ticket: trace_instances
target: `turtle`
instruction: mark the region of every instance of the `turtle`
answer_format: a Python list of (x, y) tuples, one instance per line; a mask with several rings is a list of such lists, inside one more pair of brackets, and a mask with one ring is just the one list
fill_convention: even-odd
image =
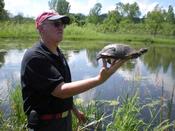
[(111, 64), (114, 61), (120, 59), (135, 59), (139, 57), (143, 54), (147, 52), (149, 50), (146, 48), (141, 48), (138, 50), (133, 49), (133, 48), (128, 45), (124, 44), (119, 44), (113, 43), (115, 44), (110, 44), (106, 46), (98, 53), (96, 57), (97, 59), (97, 61), (102, 58), (103, 60), (104, 58), (107, 62), (107, 63)]

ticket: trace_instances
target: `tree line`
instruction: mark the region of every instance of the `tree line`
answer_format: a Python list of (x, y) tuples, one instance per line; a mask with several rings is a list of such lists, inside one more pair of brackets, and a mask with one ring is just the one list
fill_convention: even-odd
[[(159, 34), (164, 35), (170, 35), (175, 36), (175, 15), (174, 10), (172, 5), (169, 5), (168, 10), (163, 9), (163, 8), (158, 5), (155, 6), (153, 10), (148, 12), (143, 16), (141, 16), (141, 13), (139, 5), (135, 2), (131, 4), (129, 3), (123, 4), (125, 3), (119, 2), (115, 4), (115, 9), (111, 10), (106, 13), (101, 14), (102, 4), (100, 3), (96, 3), (90, 10), (88, 15), (85, 15), (81, 13), (70, 13), (70, 8), (71, 6), (69, 2), (65, 0), (50, 0), (48, 3), (49, 7), (60, 14), (64, 14), (69, 15), (71, 19), (71, 23), (72, 23), (78, 26), (85, 26), (89, 24), (91, 24), (96, 25), (97, 29), (97, 31), (104, 32), (116, 32), (137, 33), (145, 33), (149, 34), (154, 35), (154, 36)], [(4, 9), (4, 0), (0, 0), (0, 20), (7, 19), (9, 19), (9, 13), (5, 10)], [(29, 20), (32, 18), (25, 18), (22, 14), (18, 14), (18, 15), (13, 17), (13, 19), (20, 22), (20, 21), (25, 20)]]

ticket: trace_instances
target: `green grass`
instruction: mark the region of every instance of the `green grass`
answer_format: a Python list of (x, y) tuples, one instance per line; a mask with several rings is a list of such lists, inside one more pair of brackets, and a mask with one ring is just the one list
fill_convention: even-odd
[(114, 119), (114, 121), (108, 128), (108, 130), (114, 130), (116, 129), (120, 131), (126, 131), (130, 130), (133, 131), (137, 131), (142, 128), (146, 125), (143, 120), (138, 118), (139, 115), (141, 111), (141, 107), (140, 109), (138, 102), (139, 104), (139, 99), (137, 94), (133, 95), (135, 96), (130, 97), (127, 95), (128, 96), (124, 99), (123, 100), (122, 104), (118, 109), (114, 111), (113, 115)]
[[(126, 97), (119, 97), (119, 99), (111, 101), (103, 100), (95, 100), (85, 104), (82, 99), (75, 99), (75, 103), (79, 109), (85, 113), (88, 119), (88, 120), (85, 124), (79, 125), (74, 115), (73, 118), (73, 130), (78, 129), (82, 131), (87, 130), (102, 130), (104, 129), (108, 131), (118, 130), (121, 131), (137, 131), (141, 130), (148, 131), (169, 131), (171, 127), (171, 129), (175, 129), (173, 125), (175, 121), (171, 122), (167, 119), (160, 121), (157, 119), (160, 114), (161, 109), (159, 105), (161, 104), (160, 101), (152, 101), (146, 104), (141, 104), (138, 92), (137, 90), (133, 95), (127, 93)], [(10, 91), (10, 104), (11, 112), (7, 119), (4, 116), (3, 111), (0, 110), (0, 130), (4, 131), (8, 130), (17, 131), (26, 131), (26, 117), (22, 109), (22, 101), (21, 90), (20, 86), (19, 86), (14, 89)], [(150, 120), (146, 121), (141, 117), (142, 111), (145, 109), (149, 111)], [(105, 108), (106, 109), (110, 108), (114, 111), (110, 114), (106, 114)], [(105, 121), (109, 118), (113, 118), (109, 121)], [(2, 100), (1, 103), (2, 105)]]
[(1, 22), (0, 25), (0, 31), (1, 29), (0, 36), (2, 38), (36, 38), (38, 36), (34, 26), (34, 24), (30, 23), (25, 23), (21, 24), (13, 22)]
[(137, 44), (143, 43), (146, 44), (157, 44), (155, 43), (162, 44), (175, 44), (175, 39), (167, 36), (166, 37), (160, 36), (154, 37), (150, 35), (137, 34), (133, 34), (117, 33), (101, 33), (96, 31), (96, 27), (92, 25), (92, 26), (79, 27), (74, 25), (69, 25), (65, 30), (65, 39), (68, 40), (75, 40), (79, 41), (90, 40), (97, 41), (114, 42), (121, 42)]
[[(71, 24), (65, 28), (65, 32), (64, 40), (69, 41), (95, 41), (114, 42), (121, 42), (138, 44), (142, 43), (149, 44), (175, 44), (175, 38), (170, 36), (158, 36), (154, 37), (150, 35), (146, 34), (129, 34), (124, 32), (122, 33), (102, 33), (97, 31), (98, 29), (98, 27), (90, 24), (83, 27), (76, 26), (75, 24)], [(0, 38), (7, 38), (26, 39), (24, 40), (33, 39), (37, 39), (40, 37), (39, 36), (35, 28), (34, 23), (30, 22), (22, 23), (21, 24), (13, 22), (1, 22), (0, 25), (0, 30), (1, 30), (0, 34)]]
[(8, 118), (5, 118), (3, 113), (1, 110), (0, 117), (0, 130), (3, 131), (11, 130), (12, 131), (25, 131), (26, 129), (26, 119), (27, 121), (25, 114), (23, 110), (23, 102), (22, 97), (21, 90), (20, 86), (17, 86), (17, 87), (9, 92), (10, 109), (11, 110), (9, 115)]

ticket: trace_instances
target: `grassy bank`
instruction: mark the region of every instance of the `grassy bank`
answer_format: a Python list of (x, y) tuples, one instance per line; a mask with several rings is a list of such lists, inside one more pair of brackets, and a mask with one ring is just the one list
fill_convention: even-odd
[[(70, 41), (74, 40), (79, 41), (96, 41), (115, 42), (135, 43), (156, 44), (175, 44), (175, 39), (174, 37), (166, 36), (158, 36), (154, 37), (150, 35), (146, 34), (127, 34), (123, 32), (117, 33), (101, 33), (97, 31), (97, 26), (93, 25), (87, 25), (83, 27), (79, 27), (73, 24), (70, 25), (65, 28), (65, 40), (70, 40)], [(0, 38), (8, 38), (27, 39), (35, 39), (39, 37), (36, 30), (35, 31), (34, 23), (28, 22), (30, 23), (25, 23), (21, 24), (12, 22), (1, 22), (0, 25), (0, 30), (1, 30), (0, 34)]]
[[(158, 119), (162, 113), (166, 113), (161, 110), (165, 105), (161, 105), (161, 101), (150, 101), (149, 103), (145, 104), (140, 103), (140, 100), (139, 95), (136, 91), (133, 95), (129, 94), (126, 94), (125, 97), (120, 97), (116, 100), (111, 101), (101, 100), (92, 101), (88, 103), (85, 104), (82, 99), (75, 99), (75, 103), (78, 107), (81, 110), (85, 113), (88, 119), (86, 123), (82, 125), (79, 125), (77, 121), (73, 115), (73, 129), (76, 130), (82, 131), (87, 130), (102, 130), (111, 131), (115, 130), (126, 131), (137, 131), (141, 130), (150, 131), (167, 131), (175, 129), (175, 125), (174, 121), (170, 122), (168, 118)], [(19, 86), (17, 88), (13, 89), (10, 93), (10, 108), (11, 112), (7, 118), (4, 117), (3, 111), (0, 110), (0, 130), (4, 131), (8, 130), (17, 131), (27, 131), (26, 126), (26, 116), (25, 116), (23, 111), (22, 110), (22, 103), (21, 90)], [(147, 115), (148, 115), (150, 119), (146, 121), (144, 119), (142, 116), (142, 112), (143, 110), (147, 110), (148, 111)], [(104, 110), (109, 109), (109, 108), (113, 111), (110, 113)]]

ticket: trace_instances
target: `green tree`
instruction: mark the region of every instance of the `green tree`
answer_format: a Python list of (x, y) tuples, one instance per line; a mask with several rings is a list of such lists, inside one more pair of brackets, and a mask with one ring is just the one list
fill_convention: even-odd
[(125, 12), (124, 7), (125, 9), (124, 5), (125, 6), (122, 2), (120, 2), (116, 4), (116, 9), (120, 14), (120, 15), (124, 17), (125, 16)]
[(86, 20), (86, 16), (85, 15), (81, 13), (76, 13), (78, 14), (70, 14), (71, 17), (73, 17), (73, 22), (77, 23), (79, 25), (77, 26), (81, 26), (84, 25)]
[(3, 14), (4, 8), (5, 5), (4, 0), (0, 0), (0, 16), (4, 15)]
[(136, 20), (140, 17), (141, 13), (138, 5), (135, 1), (133, 4), (126, 3), (128, 4), (124, 4), (120, 2), (116, 4), (116, 9), (120, 14), (120, 15), (129, 19), (134, 22), (136, 22)]
[(129, 19), (133, 20), (135, 22), (137, 18), (139, 18), (141, 14), (138, 4), (135, 2), (134, 3), (130, 5), (128, 15)]
[(116, 32), (118, 27), (118, 25), (121, 19), (121, 17), (119, 13), (120, 12), (116, 12), (114, 9), (113, 11), (109, 11), (107, 17), (104, 21), (103, 24), (103, 29), (102, 27), (103, 31), (104, 32), (108, 31), (111, 32)]
[(24, 20), (23, 13), (19, 13), (15, 16), (14, 17), (13, 19), (18, 23), (22, 23)]
[(148, 29), (150, 32), (150, 33), (154, 35), (154, 36), (158, 34), (157, 33), (161, 30), (163, 22), (164, 22), (164, 15), (163, 10), (158, 6), (160, 5), (156, 5), (153, 11), (152, 12), (148, 12), (146, 18), (146, 24), (148, 28)]
[(101, 23), (100, 15), (102, 6), (101, 3), (96, 3), (92, 9), (90, 10), (88, 18), (88, 22), (95, 24)]
[(0, 20), (5, 19), (9, 18), (8, 17), (8, 14), (6, 10), (4, 8), (5, 5), (4, 0), (0, 0)]
[(170, 23), (171, 24), (175, 23), (175, 17), (173, 8), (170, 4), (167, 12), (166, 15), (166, 22)]
[(48, 3), (48, 4), (50, 8), (51, 9), (57, 12), (62, 15), (67, 14), (68, 14), (70, 9), (70, 5), (69, 2), (68, 2), (65, 0), (50, 0)]

